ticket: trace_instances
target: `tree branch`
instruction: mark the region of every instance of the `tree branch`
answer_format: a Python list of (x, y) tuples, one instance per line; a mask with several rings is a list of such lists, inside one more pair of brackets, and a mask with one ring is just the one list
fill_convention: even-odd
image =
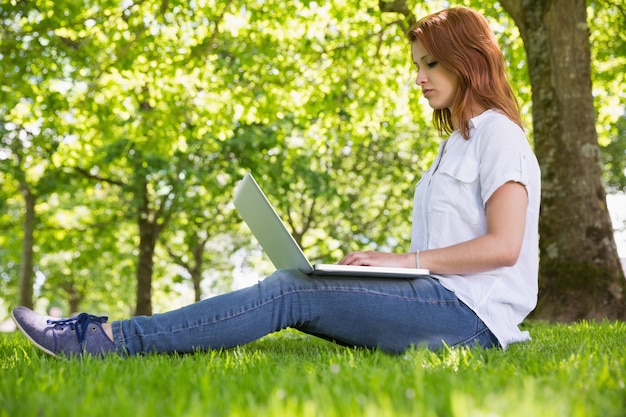
[(215, 40), (219, 32), (219, 27), (221, 22), (222, 22), (227, 11), (230, 7), (234, 0), (228, 0), (224, 5), (221, 12), (219, 16), (215, 21), (215, 27), (209, 38), (200, 44), (195, 47), (191, 53), (191, 57), (196, 57), (202, 53), (207, 54), (211, 51)]
[(93, 179), (110, 184), (125, 187), (126, 185), (124, 182), (100, 176), (92, 173), (80, 167), (73, 167), (73, 169), (77, 171), (79, 173), (88, 178)]
[(379, 0), (379, 8), (382, 13), (398, 13), (404, 16), (406, 21), (409, 25), (403, 25), (406, 32), (413, 24), (415, 24), (417, 20), (411, 9), (408, 6), (406, 0), (393, 0), (391, 1)]

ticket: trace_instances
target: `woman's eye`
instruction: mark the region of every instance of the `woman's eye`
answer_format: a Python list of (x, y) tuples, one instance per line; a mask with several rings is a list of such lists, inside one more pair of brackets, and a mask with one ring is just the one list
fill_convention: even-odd
[(435, 61), (435, 62), (428, 63), (427, 65), (429, 68), (433, 68), (439, 63)]

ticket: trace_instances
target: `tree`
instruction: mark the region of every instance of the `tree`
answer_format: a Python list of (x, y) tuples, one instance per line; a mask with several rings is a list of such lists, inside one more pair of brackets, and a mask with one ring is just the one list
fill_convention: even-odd
[[(156, 248), (160, 238), (174, 214), (185, 201), (185, 193), (199, 177), (199, 164), (204, 164), (203, 174), (210, 172), (211, 160), (219, 150), (218, 130), (212, 130), (200, 121), (197, 108), (205, 104), (199, 97), (209, 89), (200, 68), (187, 68), (199, 63), (201, 57), (189, 60), (198, 43), (205, 37), (211, 39), (213, 33), (204, 31), (204, 25), (189, 23), (190, 15), (175, 2), (146, 1), (122, 6), (118, 4), (104, 4), (93, 10), (86, 20), (90, 22), (87, 28), (66, 28), (67, 36), (79, 39), (80, 47), (96, 51), (89, 65), (85, 65), (74, 82), (88, 85), (74, 93), (74, 101), (81, 104), (76, 111), (75, 133), (82, 140), (67, 144), (63, 149), (63, 166), (93, 180), (93, 186), (111, 185), (107, 192), (117, 194), (122, 206), (113, 208), (121, 213), (121, 218), (134, 220), (137, 234), (136, 293), (136, 314), (152, 315), (152, 284)], [(198, 18), (202, 19), (212, 15), (203, 11)]]
[[(151, 314), (152, 285), (161, 290), (190, 277), (199, 299), (201, 280), (213, 279), (233, 267), (224, 262), (232, 249), (248, 247), (238, 216), (229, 205), (235, 184), (245, 171), (252, 170), (309, 256), (316, 260), (334, 261), (346, 251), (368, 249), (405, 250), (409, 238), (412, 194), (416, 180), (435, 156), (438, 139), (428, 120), (430, 112), (413, 84), (406, 30), (415, 17), (447, 6), (447, 1), (419, 3), (412, 9), (405, 0), (345, 2), (242, 2), (211, 0), (190, 3), (180, 0), (45, 2), (16, 2), (0, 10), (3, 19), (0, 67), (7, 76), (1, 92), (0, 159), (4, 201), (0, 201), (0, 222), (14, 231), (23, 224), (25, 201), (19, 193), (21, 168), (38, 199), (33, 268), (45, 279), (41, 294), (50, 298), (66, 297), (94, 307), (107, 302), (104, 291), (121, 298), (117, 304), (127, 315), (132, 292), (136, 292), (138, 314)], [(499, 4), (465, 1), (490, 17), (501, 42), (525, 111), (530, 108), (530, 91), (523, 45), (512, 21)], [(619, 178), (622, 127), (612, 118), (603, 118), (605, 155), (611, 175)], [(0, 247), (2, 286), (17, 287), (17, 249)], [(13, 232), (11, 238), (0, 236), (0, 244), (21, 245), (23, 232)], [(624, 80), (605, 71), (601, 82), (620, 87)], [(609, 61), (611, 52), (604, 45), (593, 52)], [(604, 12), (599, 19), (610, 27), (616, 16)], [(257, 256), (246, 258), (246, 266), (257, 267)], [(601, 114), (605, 114), (607, 99), (596, 103)], [(133, 257), (136, 283), (128, 278)], [(44, 166), (47, 181), (38, 182)], [(18, 150), (28, 163), (20, 166)], [(125, 286), (124, 296), (114, 295)]]
[[(72, 68), (79, 67), (82, 57), (77, 54), (67, 53), (74, 47), (53, 34), (56, 25), (67, 25), (69, 20), (62, 16), (52, 21), (29, 4), (18, 2), (2, 7), (0, 14), (5, 23), (0, 30), (1, 43), (0, 52), (4, 76), (3, 87), (0, 91), (0, 151), (0, 171), (7, 179), (16, 182), (23, 204), (20, 274), (19, 304), (32, 307), (35, 266), (36, 234), (39, 224), (38, 203), (57, 188), (59, 170), (52, 160), (68, 126), (64, 120), (68, 105), (64, 92), (63, 80), (71, 75)], [(62, 10), (66, 3), (62, 1), (54, 5)]]
[(540, 297), (536, 315), (543, 318), (566, 321), (584, 318), (625, 318), (624, 299), (626, 284), (617, 253), (606, 202), (595, 121), (591, 79), (591, 58), (585, 0), (500, 0), (517, 24), (526, 47), (529, 73), (533, 90), (533, 133), (536, 151), (542, 170), (542, 210), (540, 220)]

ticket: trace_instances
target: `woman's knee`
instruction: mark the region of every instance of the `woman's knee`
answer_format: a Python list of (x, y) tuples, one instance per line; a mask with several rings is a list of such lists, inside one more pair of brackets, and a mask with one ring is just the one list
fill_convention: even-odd
[(259, 283), (260, 286), (265, 287), (271, 287), (274, 289), (291, 291), (296, 288), (303, 288), (311, 278), (299, 270), (291, 269), (280, 269), (269, 275), (265, 279)]

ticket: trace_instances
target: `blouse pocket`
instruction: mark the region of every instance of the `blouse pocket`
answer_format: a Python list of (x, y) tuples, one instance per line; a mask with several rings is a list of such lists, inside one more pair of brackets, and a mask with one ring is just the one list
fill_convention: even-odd
[(437, 181), (434, 183), (432, 204), (429, 210), (436, 211), (444, 211), (459, 217), (464, 220), (472, 224), (477, 224), (480, 219), (480, 215), (483, 205), (480, 198), (479, 181), (479, 170), (478, 161), (467, 157), (450, 155), (446, 160), (445, 156), (438, 169)]
[(472, 159), (460, 157), (451, 157), (446, 160), (442, 161), (439, 170), (442, 174), (445, 174), (463, 183), (471, 183), (476, 181), (479, 173), (478, 161)]

